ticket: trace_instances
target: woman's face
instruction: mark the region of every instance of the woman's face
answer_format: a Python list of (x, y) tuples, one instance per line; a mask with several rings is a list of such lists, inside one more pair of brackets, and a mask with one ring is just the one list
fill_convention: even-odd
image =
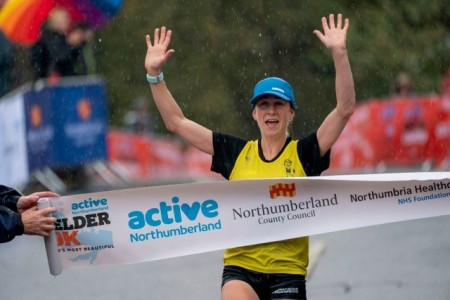
[(253, 118), (257, 123), (261, 131), (261, 135), (271, 136), (282, 135), (280, 134), (286, 135), (288, 126), (292, 120), (296, 112), (292, 108), (289, 102), (271, 95), (266, 95), (268, 96), (263, 96), (257, 100), (253, 112)]

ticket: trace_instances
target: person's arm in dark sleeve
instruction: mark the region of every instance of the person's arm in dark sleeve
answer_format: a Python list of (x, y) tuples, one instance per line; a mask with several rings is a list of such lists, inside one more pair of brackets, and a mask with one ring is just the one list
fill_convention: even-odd
[(17, 211), (17, 203), (22, 194), (11, 188), (1, 185), (0, 186), (0, 243), (11, 241), (16, 235), (22, 235), (24, 232), (24, 227), (20, 215)]
[(10, 242), (15, 236), (24, 234), (24, 227), (19, 213), (16, 213), (6, 207), (0, 206), (0, 243)]
[(19, 192), (12, 188), (7, 186), (1, 185), (0, 186), (0, 206), (4, 206), (17, 213), (18, 212), (17, 207), (17, 203), (19, 199), (22, 195)]

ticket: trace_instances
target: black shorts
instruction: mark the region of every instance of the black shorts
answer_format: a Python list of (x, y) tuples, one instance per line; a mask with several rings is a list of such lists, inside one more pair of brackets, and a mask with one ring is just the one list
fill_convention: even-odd
[(287, 299), (306, 300), (306, 281), (304, 276), (293, 274), (268, 274), (257, 272), (234, 266), (225, 266), (224, 269), (222, 279), (222, 287), (227, 282), (231, 280), (240, 280), (249, 284), (257, 294), (260, 300), (281, 299)]

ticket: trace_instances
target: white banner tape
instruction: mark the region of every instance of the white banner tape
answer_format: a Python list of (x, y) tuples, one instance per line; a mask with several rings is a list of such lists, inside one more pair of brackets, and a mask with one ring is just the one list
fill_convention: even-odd
[[(223, 181), (140, 188), (50, 198), (51, 205), (57, 208), (57, 223), (53, 251), (47, 247), (50, 269), (60, 263), (63, 269), (82, 267), (137, 263), (235, 247), (375, 225), (450, 214), (450, 173), (398, 173), (392, 174), (332, 176), (235, 181)], [(59, 273), (57, 268), (52, 274)]]

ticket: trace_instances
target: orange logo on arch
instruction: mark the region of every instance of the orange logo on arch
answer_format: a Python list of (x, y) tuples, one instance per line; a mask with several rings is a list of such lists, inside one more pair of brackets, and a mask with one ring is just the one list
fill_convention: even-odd
[(274, 199), (281, 196), (284, 197), (295, 197), (296, 195), (296, 190), (295, 183), (287, 184), (286, 184), (279, 183), (274, 185), (269, 186), (269, 194), (271, 199)]
[(79, 118), (83, 120), (87, 120), (90, 119), (92, 112), (91, 102), (86, 98), (82, 98), (77, 104), (77, 111)]
[(30, 122), (33, 127), (37, 127), (41, 125), (42, 123), (42, 111), (40, 106), (36, 104), (32, 106), (30, 112)]

